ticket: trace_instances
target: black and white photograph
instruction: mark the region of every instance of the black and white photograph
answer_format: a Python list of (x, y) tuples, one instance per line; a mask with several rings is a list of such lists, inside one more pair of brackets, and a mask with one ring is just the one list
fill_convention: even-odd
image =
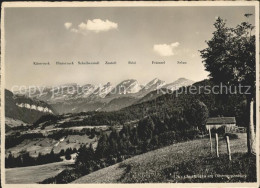
[(42, 184), (84, 184), (133, 184), (158, 183), (170, 186), (191, 184), (223, 186), (227, 183), (232, 186), (258, 187), (259, 123), (259, 2), (253, 2), (162, 2), (122, 2), (48, 3), (10, 2), (2, 4), (1, 37), (1, 119), (2, 123), (1, 140), (1, 179), (3, 187), (28, 186), (33, 187)]

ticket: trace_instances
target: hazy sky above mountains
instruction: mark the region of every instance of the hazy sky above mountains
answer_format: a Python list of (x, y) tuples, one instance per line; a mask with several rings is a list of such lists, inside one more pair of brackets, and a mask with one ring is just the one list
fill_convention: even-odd
[[(204, 49), (206, 45), (205, 41), (210, 39), (214, 30), (213, 24), (217, 16), (227, 19), (227, 26), (235, 26), (245, 20), (244, 13), (254, 13), (254, 7), (137, 7), (109, 8), (5, 8), (5, 27), (6, 51), (5, 56), (6, 86), (9, 90), (13, 85), (55, 85), (64, 83), (93, 84), (104, 84), (109, 81), (116, 84), (125, 79), (137, 79), (142, 85), (156, 77), (169, 83), (181, 77), (197, 81), (207, 78), (208, 73), (204, 69), (198, 50)], [(55, 62), (99, 61), (100, 65), (87, 65), (61, 66), (55, 65)], [(51, 66), (35, 66), (32, 62), (51, 62)], [(152, 65), (152, 61), (165, 61), (166, 65)], [(116, 61), (117, 65), (105, 65), (104, 61)], [(135, 61), (137, 65), (129, 65), (127, 61)], [(177, 64), (177, 61), (184, 61), (188, 64)], [(249, 22), (255, 23), (253, 15)]]

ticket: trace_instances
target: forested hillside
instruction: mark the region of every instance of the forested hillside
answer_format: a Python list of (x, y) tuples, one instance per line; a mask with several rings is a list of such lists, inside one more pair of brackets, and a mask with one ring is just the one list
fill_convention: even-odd
[(11, 91), (7, 90), (5, 90), (5, 116), (16, 120), (20, 120), (26, 123), (32, 123), (34, 122), (42, 116), (50, 113), (55, 114), (55, 112), (51, 106), (46, 103), (42, 101), (32, 99), (24, 96), (20, 96), (14, 95)]
[[(88, 112), (78, 114), (85, 117), (81, 121), (65, 123), (58, 126), (63, 127), (85, 125), (118, 125), (137, 120), (139, 120), (147, 116), (154, 115), (158, 116), (162, 121), (165, 117), (169, 117), (177, 119), (180, 118), (185, 118), (186, 114), (190, 111), (193, 101), (197, 100), (203, 103), (207, 106), (209, 113), (209, 117), (222, 116), (232, 116), (236, 117), (237, 124), (240, 126), (246, 126), (246, 99), (244, 95), (236, 94), (214, 94), (208, 90), (214, 87), (213, 83), (209, 80), (205, 80), (196, 83), (191, 86), (180, 88), (180, 89), (169, 94), (165, 94), (158, 97), (152, 100), (137, 104), (135, 104), (117, 111), (109, 112)], [(189, 88), (193, 87), (194, 92), (189, 92)], [(219, 89), (215, 89), (215, 92), (220, 92)]]

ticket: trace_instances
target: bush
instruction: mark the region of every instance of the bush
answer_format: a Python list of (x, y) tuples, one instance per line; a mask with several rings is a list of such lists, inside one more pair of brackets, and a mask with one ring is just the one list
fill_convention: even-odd
[(77, 179), (83, 175), (81, 174), (76, 170), (74, 169), (66, 169), (64, 170), (60, 173), (54, 177), (49, 178), (44, 180), (44, 181), (38, 183), (45, 184), (49, 184), (53, 183), (64, 184), (69, 183)]
[(104, 162), (100, 162), (100, 166), (101, 168), (105, 168), (107, 166), (105, 162), (103, 161)]
[(71, 160), (71, 155), (70, 154), (66, 154), (65, 157), (66, 160)]
[(214, 133), (214, 136), (217, 132), (218, 135), (224, 135), (225, 133), (225, 127), (223, 126), (216, 129), (217, 128), (211, 128), (211, 134), (213, 135)]
[(198, 134), (199, 136), (200, 131), (195, 129), (196, 130), (189, 130), (185, 131), (183, 135), (184, 139), (190, 139), (191, 140), (197, 138)]
[(95, 164), (94, 167), (94, 171), (96, 171), (102, 168), (101, 167), (99, 164)]
[(107, 162), (108, 165), (112, 165), (116, 163), (117, 161), (117, 159), (111, 155), (110, 155), (107, 161)]
[(120, 156), (117, 156), (117, 163), (120, 162), (124, 161), (123, 160), (123, 156), (122, 155), (118, 155)]
[(64, 156), (65, 154), (65, 152), (63, 148), (60, 152), (60, 156)]
[(160, 145), (164, 145), (162, 146), (166, 145), (169, 145), (173, 143), (174, 143), (174, 142), (176, 139), (176, 133), (173, 131), (168, 131), (170, 132), (166, 132), (159, 135), (158, 140), (158, 144)]

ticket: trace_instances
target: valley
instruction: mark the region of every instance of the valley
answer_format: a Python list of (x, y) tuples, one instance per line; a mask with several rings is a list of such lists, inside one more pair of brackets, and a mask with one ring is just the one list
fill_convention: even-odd
[[(89, 182), (99, 182), (103, 175), (108, 170), (117, 177), (108, 177), (109, 181), (116, 182), (160, 182), (177, 181), (166, 179), (149, 179), (141, 180), (133, 178), (131, 174), (125, 181), (124, 179), (129, 171), (127, 161), (134, 161), (137, 157), (141, 159), (143, 155), (153, 160), (158, 155), (157, 151), (163, 152), (167, 148), (176, 148), (171, 151), (175, 153), (180, 144), (186, 151), (193, 152), (198, 149), (192, 147), (199, 147), (203, 148), (203, 152), (194, 155), (195, 158), (211, 158), (206, 151), (208, 147), (208, 139), (204, 138), (205, 129), (201, 127), (201, 133), (195, 123), (198, 116), (217, 116), (220, 114), (226, 116), (231, 116), (237, 113), (243, 103), (244, 97), (240, 95), (230, 95), (228, 102), (213, 94), (198, 93), (198, 94), (181, 93), (177, 96), (178, 89), (168, 93), (166, 89), (162, 89), (160, 93), (155, 90), (153, 90), (141, 98), (135, 98), (132, 93), (124, 94), (116, 94), (117, 98), (112, 99), (104, 107), (105, 111), (99, 110), (92, 110), (87, 112), (58, 114), (60, 113), (44, 113), (37, 120), (32, 123), (22, 123), (23, 121), (8, 117), (6, 123), (6, 149), (5, 154), (6, 158), (7, 172), (10, 177), (16, 168), (18, 173), (23, 168), (27, 169), (28, 174), (39, 167), (39, 174), (43, 170), (49, 176), (44, 179), (29, 179), (24, 181), (37, 181), (43, 183), (49, 183), (53, 182), (60, 183), (64, 181), (67, 183), (75, 181), (76, 183)], [(246, 147), (245, 134), (239, 134), (237, 139), (232, 142), (232, 151), (236, 155), (244, 155), (246, 151)], [(213, 85), (209, 79), (194, 83), (192, 86), (184, 86), (180, 89), (192, 87), (198, 88)], [(167, 156), (166, 164), (179, 165), (182, 163), (189, 165), (189, 161), (171, 161)], [(243, 125), (243, 111), (236, 116), (237, 121), (237, 125)], [(220, 141), (220, 151), (225, 152), (225, 141), (222, 137)], [(90, 159), (82, 158), (90, 149), (94, 153)], [(101, 101), (108, 101), (113, 97), (111, 92), (108, 97), (101, 98)], [(51, 172), (46, 171), (45, 165), (50, 165)], [(45, 103), (52, 109), (57, 112), (53, 105)], [(13, 182), (20, 181), (11, 178), (7, 181)], [(53, 170), (53, 166), (57, 169), (62, 169), (58, 171)], [(225, 136), (222, 132), (218, 132), (221, 136)], [(230, 108), (235, 105), (238, 107), (234, 109)], [(189, 147), (186, 143), (190, 143), (192, 148)], [(165, 156), (172, 155), (169, 153), (165, 153)], [(156, 174), (162, 172), (150, 172)], [(130, 106), (124, 105), (129, 102)], [(66, 165), (70, 162), (70, 166)], [(79, 170), (83, 168), (87, 170)], [(37, 100), (33, 98), (30, 100)]]

